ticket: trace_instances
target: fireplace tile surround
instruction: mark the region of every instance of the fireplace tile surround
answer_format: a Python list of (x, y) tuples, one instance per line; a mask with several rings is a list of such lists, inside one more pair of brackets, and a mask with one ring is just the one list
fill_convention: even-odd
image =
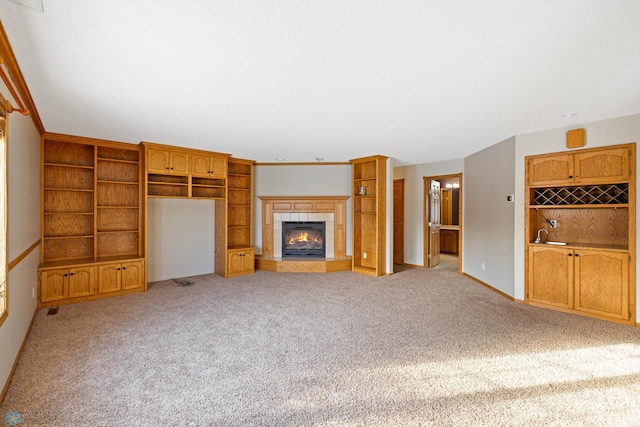
[(274, 254), (274, 258), (282, 258), (282, 222), (295, 221), (321, 221), (325, 222), (325, 234), (324, 238), (325, 246), (325, 258), (335, 258), (334, 243), (335, 243), (334, 232), (334, 213), (274, 213), (273, 228)]
[(261, 258), (281, 259), (282, 255), (282, 221), (325, 221), (326, 232), (325, 239), (325, 259), (346, 259), (346, 201), (349, 196), (300, 196), (298, 197), (260, 197), (262, 204), (262, 232), (263, 244)]

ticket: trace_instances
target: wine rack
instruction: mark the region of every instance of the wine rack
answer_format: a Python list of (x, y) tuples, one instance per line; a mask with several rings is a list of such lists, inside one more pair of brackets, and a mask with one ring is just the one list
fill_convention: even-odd
[(533, 206), (558, 206), (581, 205), (613, 205), (628, 204), (629, 200), (629, 190), (627, 182), (622, 184), (601, 185), (587, 186), (576, 186), (537, 188), (533, 190)]

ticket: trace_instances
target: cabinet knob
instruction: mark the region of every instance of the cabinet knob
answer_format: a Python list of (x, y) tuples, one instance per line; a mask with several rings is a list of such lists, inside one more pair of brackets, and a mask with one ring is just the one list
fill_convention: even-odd
[(74, 274), (75, 273), (70, 273), (70, 276), (73, 276)]
[(576, 253), (575, 256), (578, 257), (580, 255)]
[(571, 175), (570, 174), (569, 179), (572, 179), (574, 177)]
[(126, 268), (127, 267), (122, 267), (122, 270), (125, 270)]
[(117, 268), (118, 271), (122, 270), (120, 269), (122, 268)]
[(571, 253), (567, 255), (570, 257), (573, 255)]
[(66, 277), (70, 274), (66, 273), (65, 272), (64, 277)]

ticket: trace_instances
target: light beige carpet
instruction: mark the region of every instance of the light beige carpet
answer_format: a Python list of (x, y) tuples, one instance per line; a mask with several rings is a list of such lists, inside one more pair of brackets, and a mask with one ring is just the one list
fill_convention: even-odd
[(55, 426), (216, 426), (291, 425), (362, 426), (366, 425), (479, 426), (511, 425), (640, 426), (640, 329), (527, 306), (510, 301), (464, 277), (445, 270), (411, 269), (391, 276), (372, 278), (347, 272), (324, 274), (279, 274), (261, 271), (254, 275), (226, 280), (214, 275), (194, 277), (195, 285), (180, 288), (171, 281), (153, 283), (147, 293), (60, 307), (58, 315), (48, 317), (45, 310), (39, 311), (5, 401), (0, 408), (0, 422), (10, 412), (24, 423)]

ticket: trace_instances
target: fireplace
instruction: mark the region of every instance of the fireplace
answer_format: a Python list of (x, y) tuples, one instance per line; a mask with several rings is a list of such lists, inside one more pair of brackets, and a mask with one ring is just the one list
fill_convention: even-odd
[(298, 221), (288, 222), (282, 221), (282, 257), (314, 257), (325, 258), (325, 221)]

